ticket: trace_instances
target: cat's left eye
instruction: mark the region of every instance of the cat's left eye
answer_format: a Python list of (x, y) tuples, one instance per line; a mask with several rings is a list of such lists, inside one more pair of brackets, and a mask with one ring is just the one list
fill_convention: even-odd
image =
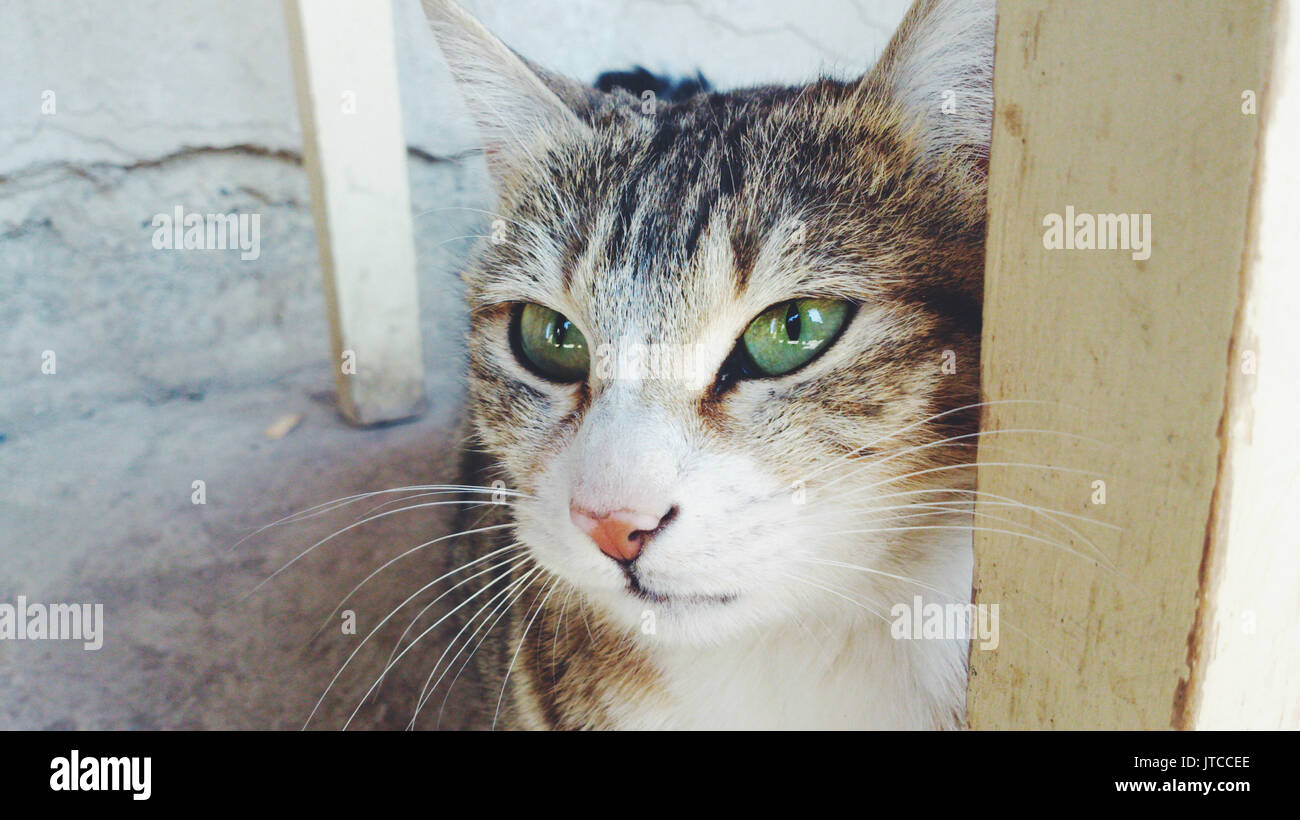
[(809, 363), (837, 338), (852, 310), (853, 304), (843, 300), (805, 298), (792, 300), (771, 306), (751, 322), (741, 340), (747, 362), (758, 375), (773, 377), (787, 374)]
[(514, 320), (518, 351), (524, 364), (545, 377), (562, 382), (576, 382), (585, 378), (589, 368), (589, 353), (586, 339), (580, 330), (564, 315), (538, 304), (528, 303), (517, 308)]

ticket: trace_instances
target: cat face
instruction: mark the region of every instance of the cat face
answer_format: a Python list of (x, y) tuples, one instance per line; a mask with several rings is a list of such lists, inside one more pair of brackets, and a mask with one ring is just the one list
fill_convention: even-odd
[[(436, 3), (429, 11), (444, 50), (483, 129), (498, 191), (493, 238), (466, 276), (471, 306), (470, 409), (477, 437), (519, 497), (513, 509), (517, 537), (538, 564), (638, 641), (706, 643), (785, 620), (881, 616), (942, 567), (966, 567), (953, 596), (969, 594), (969, 497), (977, 399), (987, 117), (971, 112), (937, 124), (921, 89), (905, 80), (928, 35), (911, 17), (875, 72), (861, 81), (703, 95), (671, 106), (581, 89), (527, 66), (457, 9)], [(968, 67), (947, 80), (983, 89)]]

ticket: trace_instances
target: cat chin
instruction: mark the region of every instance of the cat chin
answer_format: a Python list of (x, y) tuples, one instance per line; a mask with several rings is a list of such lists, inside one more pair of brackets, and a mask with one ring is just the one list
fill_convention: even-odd
[[(554, 549), (534, 549), (529, 550), (537, 564), (581, 593), (586, 602), (604, 621), (630, 639), (643, 646), (707, 646), (720, 644), (754, 633), (788, 617), (788, 610), (773, 602), (764, 603), (766, 596), (757, 592), (684, 590), (645, 583), (634, 590), (602, 557), (597, 567), (577, 567), (557, 556)], [(601, 575), (596, 569), (612, 570)], [(532, 535), (522, 530), (521, 536)]]
[(708, 646), (721, 644), (754, 633), (769, 622), (744, 595), (702, 596), (698, 595), (666, 596), (664, 600), (650, 601), (623, 590), (588, 596), (588, 600), (612, 623), (624, 629), (636, 643), (646, 647)]

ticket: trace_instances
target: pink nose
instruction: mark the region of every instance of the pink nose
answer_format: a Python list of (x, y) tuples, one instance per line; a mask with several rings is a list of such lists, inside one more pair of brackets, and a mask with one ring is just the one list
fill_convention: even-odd
[(628, 510), (618, 510), (601, 516), (571, 504), (570, 513), (572, 522), (593, 540), (602, 552), (617, 561), (630, 562), (637, 557), (652, 534), (671, 514), (663, 516)]

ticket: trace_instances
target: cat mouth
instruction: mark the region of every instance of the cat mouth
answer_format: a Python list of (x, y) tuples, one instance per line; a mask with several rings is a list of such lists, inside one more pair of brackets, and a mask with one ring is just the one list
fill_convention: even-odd
[(713, 595), (699, 594), (673, 595), (657, 591), (645, 585), (635, 571), (627, 574), (628, 579), (626, 589), (629, 594), (646, 602), (664, 605), (689, 606), (710, 605), (725, 605), (734, 601), (738, 595), (734, 594)]

